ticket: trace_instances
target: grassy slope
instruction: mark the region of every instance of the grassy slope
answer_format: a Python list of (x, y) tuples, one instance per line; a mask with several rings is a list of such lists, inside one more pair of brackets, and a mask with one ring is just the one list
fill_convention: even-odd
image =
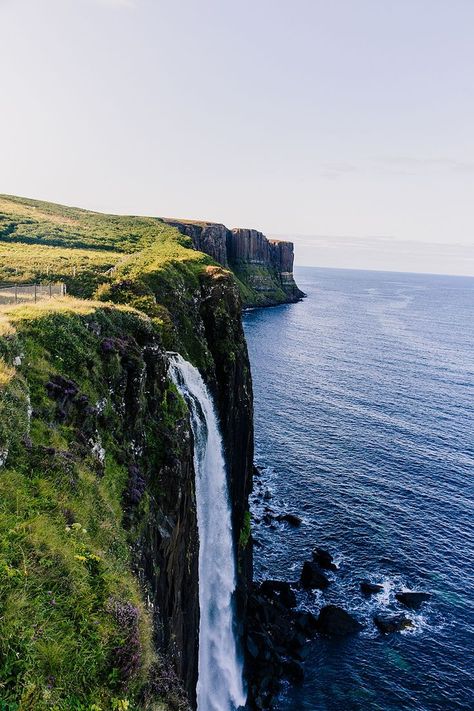
[[(192, 314), (202, 274), (213, 270), (211, 259), (191, 249), (190, 240), (157, 219), (110, 216), (23, 199), (0, 196), (0, 281), (17, 282), (65, 280), (70, 294), (128, 305), (113, 307), (87, 300), (69, 299), (40, 303), (36, 306), (1, 307), (0, 318), (0, 701), (11, 703), (11, 709), (106, 711), (145, 708), (162, 709), (155, 690), (148, 705), (145, 691), (150, 668), (157, 664), (152, 647), (147, 616), (135, 578), (130, 571), (130, 533), (122, 526), (124, 490), (127, 484), (127, 470), (123, 463), (124, 431), (117, 410), (110, 405), (111, 391), (120, 389), (118, 363), (105, 361), (90, 326), (91, 319), (100, 324), (102, 334), (118, 339), (126, 332), (134, 343), (154, 337), (168, 348), (176, 348), (205, 368), (207, 356), (195, 331)], [(57, 416), (57, 404), (48, 396), (44, 383), (61, 374), (76, 381), (81, 393), (94, 408), (102, 401), (107, 402), (103, 423), (97, 426), (106, 455), (103, 464), (80, 444), (80, 413), (73, 410), (64, 423)], [(151, 425), (173, 428), (174, 419), (182, 416), (182, 412), (163, 411), (162, 421)], [(129, 665), (120, 649), (139, 649), (139, 661)], [(160, 440), (155, 428), (151, 442)]]
[[(7, 283), (65, 281), (68, 287), (68, 292), (76, 296), (91, 298), (99, 285), (113, 283), (122, 269), (139, 262), (153, 261), (155, 270), (174, 264), (184, 265), (194, 273), (212, 261), (204, 255), (191, 249), (191, 240), (156, 218), (108, 215), (27, 199), (0, 195), (0, 281)], [(111, 274), (107, 271), (115, 265), (118, 269)]]
[(152, 317), (161, 328), (164, 344), (171, 349), (178, 349), (205, 370), (208, 364), (204, 359), (192, 316), (193, 306), (191, 302), (199, 288), (199, 278), (213, 262), (211, 258), (192, 249), (192, 240), (157, 218), (109, 215), (22, 198), (0, 195), (0, 282), (7, 284), (16, 283), (65, 281), (69, 294), (82, 298), (91, 298), (131, 305)]
[[(146, 688), (150, 670), (159, 680), (160, 668), (151, 641), (150, 623), (137, 582), (130, 569), (130, 550), (134, 532), (123, 525), (123, 503), (129, 476), (123, 453), (131, 449), (119, 401), (114, 402), (111, 390), (120, 393), (124, 373), (116, 353), (104, 355), (100, 346), (102, 339), (128, 338), (127, 369), (135, 358), (138, 372), (142, 367), (138, 344), (160, 339), (151, 320), (126, 307), (109, 307), (69, 298), (59, 302), (44, 302), (33, 307), (17, 306), (2, 310), (0, 324), (0, 439), (3, 460), (8, 455), (0, 474), (0, 699), (11, 709), (102, 711), (142, 708), (162, 709), (155, 690), (153, 703), (147, 703)], [(67, 416), (58, 417), (59, 402), (49, 396), (44, 384), (63, 374), (78, 384), (79, 394), (67, 406)], [(174, 419), (183, 415), (178, 399), (173, 397), (161, 420), (150, 421), (149, 442), (156, 464), (159, 460), (159, 427), (172, 427)], [(146, 494), (140, 505), (146, 511)], [(101, 339), (93, 332), (100, 328)]]

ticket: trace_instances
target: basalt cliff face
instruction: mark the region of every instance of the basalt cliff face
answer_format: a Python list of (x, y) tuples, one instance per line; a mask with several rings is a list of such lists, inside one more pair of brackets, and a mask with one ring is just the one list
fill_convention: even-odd
[(297, 287), (293, 274), (294, 250), (293, 243), (286, 241), (270, 240), (261, 232), (251, 229), (230, 229), (219, 223), (195, 222), (167, 219), (164, 221), (172, 225), (191, 238), (194, 248), (209, 255), (220, 264), (231, 269), (239, 281), (244, 306), (265, 306), (298, 301), (305, 295)]
[(0, 269), (5, 280), (43, 281), (53, 274), (68, 284), (69, 298), (32, 304), (5, 304), (0, 310), (0, 607), (0, 700), (17, 709), (69, 711), (75, 709), (157, 711), (184, 711), (195, 708), (199, 631), (198, 566), (199, 539), (197, 531), (193, 439), (188, 409), (168, 376), (168, 351), (177, 351), (198, 367), (214, 396), (222, 430), (229, 481), (237, 572), (238, 635), (242, 636), (253, 570), (248, 502), (253, 472), (253, 413), (251, 375), (241, 320), (241, 288), (231, 272), (191, 248), (190, 241), (171, 227), (149, 218), (119, 218), (15, 198), (0, 198)]

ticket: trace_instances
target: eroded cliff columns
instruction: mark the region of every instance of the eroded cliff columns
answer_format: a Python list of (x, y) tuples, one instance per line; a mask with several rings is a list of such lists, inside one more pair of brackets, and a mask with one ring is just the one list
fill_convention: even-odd
[(231, 269), (236, 275), (241, 286), (241, 293), (244, 306), (264, 306), (299, 301), (304, 295), (297, 286), (293, 274), (293, 266), (294, 256), (293, 243), (286, 241), (270, 240), (262, 233), (256, 230), (239, 228), (229, 229), (220, 223), (194, 222), (170, 219), (164, 221), (179, 229), (181, 233), (191, 238), (194, 248), (207, 254), (220, 264)]

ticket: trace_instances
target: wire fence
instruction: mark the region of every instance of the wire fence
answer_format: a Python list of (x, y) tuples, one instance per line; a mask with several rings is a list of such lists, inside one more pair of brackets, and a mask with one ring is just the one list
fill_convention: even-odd
[(34, 303), (40, 300), (64, 296), (66, 293), (66, 285), (63, 283), (56, 283), (54, 284), (31, 284), (23, 285), (17, 284), (8, 286), (0, 287), (0, 304), (12, 304), (26, 302)]

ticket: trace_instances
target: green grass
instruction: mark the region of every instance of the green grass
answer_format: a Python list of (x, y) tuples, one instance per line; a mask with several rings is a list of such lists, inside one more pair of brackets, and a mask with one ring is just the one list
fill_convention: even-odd
[(120, 261), (123, 256), (120, 252), (109, 251), (65, 248), (54, 246), (47, 246), (40, 244), (27, 244), (16, 242), (6, 242), (0, 240), (0, 282), (32, 282), (45, 280), (58, 281), (70, 278), (74, 275), (74, 270), (78, 274), (85, 272), (104, 273)]
[[(3, 307), (2, 316), (9, 326), (0, 340), (0, 457), (4, 460), (0, 469), (0, 701), (22, 711), (113, 711), (119, 709), (155, 708), (145, 703), (143, 693), (152, 666), (159, 664), (151, 639), (152, 626), (137, 579), (132, 573), (131, 550), (135, 528), (124, 525), (123, 498), (128, 479), (126, 455), (136, 434), (144, 431), (144, 448), (153, 466), (159, 466), (162, 428), (172, 432), (176, 418), (184, 416), (179, 399), (164, 397), (164, 408), (153, 415), (146, 412), (146, 399), (137, 396), (135, 430), (120, 413), (123, 381), (131, 367), (137, 373), (143, 368), (141, 344), (157, 342), (159, 335), (152, 321), (129, 307), (113, 307), (72, 298), (29, 306)], [(58, 416), (58, 403), (48, 395), (46, 384), (59, 373), (73, 379), (91, 407), (100, 402), (103, 413), (87, 421), (73, 403), (65, 419)], [(104, 338), (123, 338), (126, 333), (128, 354), (125, 367), (115, 354), (104, 355), (100, 344)], [(122, 659), (133, 653), (139, 658), (128, 672)], [(93, 451), (94, 440), (103, 447), (103, 461)], [(148, 493), (141, 504), (146, 511)], [(124, 625), (123, 614), (128, 613), (129, 621)]]
[(272, 305), (276, 303), (286, 303), (288, 296), (284, 291), (279, 284), (278, 274), (275, 273), (270, 269), (261, 265), (239, 263), (232, 268), (238, 283), (243, 303), (248, 305), (259, 306)]
[[(0, 195), (0, 281), (11, 283), (65, 281), (70, 293), (76, 296), (90, 298), (100, 285), (113, 283), (121, 272), (139, 271), (144, 265), (148, 265), (148, 271), (173, 263), (188, 263), (198, 269), (211, 260), (191, 249), (191, 240), (157, 218), (109, 215), (22, 198)], [(116, 266), (116, 271), (110, 272)]]
[(209, 366), (209, 357), (203, 350), (201, 334), (196, 332), (196, 314), (192, 312), (200, 292), (200, 280), (213, 263), (210, 257), (193, 249), (191, 239), (157, 218), (109, 215), (43, 202), (10, 196), (0, 195), (0, 279), (4, 284), (61, 281), (66, 283), (68, 293), (77, 297), (131, 305), (154, 319), (166, 347), (179, 350), (203, 369)]

